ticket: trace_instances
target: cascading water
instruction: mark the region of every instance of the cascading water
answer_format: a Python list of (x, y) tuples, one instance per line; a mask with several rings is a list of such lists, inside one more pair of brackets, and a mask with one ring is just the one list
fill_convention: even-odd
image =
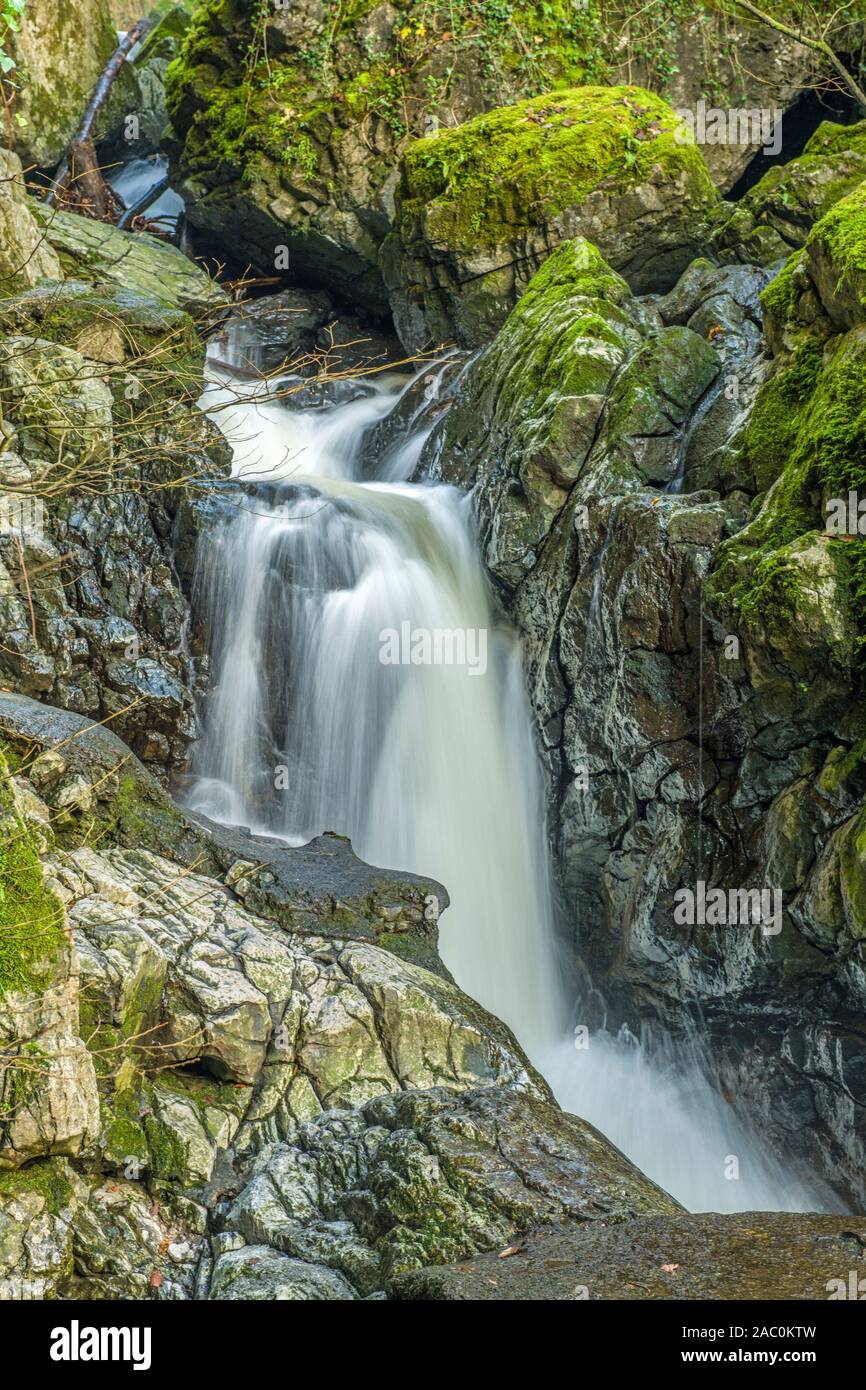
[[(261, 388), (215, 376), (202, 402), (233, 446), (236, 476), (252, 485), (201, 547), (198, 598), (211, 623), (214, 665), (206, 734), (198, 753), (190, 805), (215, 819), (243, 824), (298, 844), (327, 829), (348, 835), (358, 855), (372, 863), (434, 876), (447, 887), (452, 901), (440, 924), (441, 955), (461, 986), (510, 1025), (565, 1107), (593, 1122), (646, 1172), (692, 1210), (809, 1209), (820, 1203), (769, 1158), (713, 1089), (697, 1057), (662, 1060), (627, 1035), (594, 1034), (586, 1050), (574, 1046), (575, 1008), (567, 970), (558, 957), (540, 774), (517, 639), (495, 611), (473, 537), (470, 500), (451, 487), (407, 484), (421, 448), (416, 433), (388, 452), (377, 481), (360, 480), (363, 433), (398, 404), (403, 385), (383, 380), (343, 404), (304, 410), (267, 398)], [(404, 649), (417, 632), (476, 634), (475, 662), (400, 664), (383, 663), (383, 634), (391, 631)]]

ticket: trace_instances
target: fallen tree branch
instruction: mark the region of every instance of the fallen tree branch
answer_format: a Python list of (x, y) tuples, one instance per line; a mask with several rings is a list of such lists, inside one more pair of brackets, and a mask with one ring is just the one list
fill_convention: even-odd
[[(74, 152), (76, 148), (92, 144), (92, 138), (96, 120), (130, 52), (153, 26), (154, 18), (150, 16), (137, 21), (126, 33), (111, 56), (106, 65), (85, 110), (80, 127), (70, 143), (69, 152), (60, 166), (47, 194), (46, 201), (49, 206), (56, 206), (59, 200), (64, 198), (73, 180)], [(95, 157), (92, 169), (96, 169)]]

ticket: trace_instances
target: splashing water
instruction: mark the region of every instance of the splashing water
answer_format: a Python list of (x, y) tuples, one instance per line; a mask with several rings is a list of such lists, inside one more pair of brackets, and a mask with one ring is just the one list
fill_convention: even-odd
[[(650, 1054), (629, 1035), (594, 1034), (586, 1051), (575, 1049), (567, 972), (558, 959), (543, 807), (543, 788), (517, 638), (496, 612), (475, 545), (469, 499), (451, 487), (407, 484), (421, 450), (417, 432), (389, 452), (380, 472), (388, 481), (360, 481), (363, 432), (393, 410), (405, 385), (383, 381), (343, 405), (301, 410), (268, 399), (260, 389), (215, 376), (201, 403), (232, 444), (236, 476), (257, 484), (200, 548), (198, 600), (210, 618), (214, 657), (214, 685), (189, 804), (209, 816), (302, 843), (326, 829), (347, 835), (365, 861), (433, 876), (446, 886), (452, 900), (439, 925), (442, 957), (461, 987), (509, 1024), (565, 1108), (590, 1120), (655, 1180), (692, 1210), (813, 1209), (823, 1201), (785, 1174), (713, 1089), (699, 1056)], [(410, 630), (486, 633), (486, 671), (455, 665), (382, 664), (382, 633)], [(726, 1177), (732, 1156), (740, 1164), (738, 1181)], [(274, 792), (275, 770), (284, 772), (284, 791)]]

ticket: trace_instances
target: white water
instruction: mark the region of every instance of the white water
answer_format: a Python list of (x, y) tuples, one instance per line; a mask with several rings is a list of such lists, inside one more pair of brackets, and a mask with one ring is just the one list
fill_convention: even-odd
[[(361, 400), (327, 410), (297, 410), (224, 378), (214, 380), (202, 402), (233, 445), (236, 475), (261, 483), (285, 480), (297, 486), (237, 496), (235, 514), (210, 536), (199, 584), (214, 633), (214, 686), (191, 804), (208, 816), (303, 842), (326, 829), (347, 835), (367, 862), (433, 876), (447, 887), (452, 903), (440, 921), (440, 953), (461, 986), (510, 1025), (565, 1107), (593, 1122), (654, 1179), (692, 1210), (813, 1209), (819, 1202), (765, 1153), (707, 1081), (698, 1057), (650, 1055), (631, 1038), (595, 1033), (587, 1050), (575, 1049), (572, 1028), (581, 1020), (558, 957), (544, 823), (543, 790), (517, 640), (495, 612), (474, 541), (469, 500), (450, 487), (406, 484), (420, 450), (417, 436), (391, 452), (381, 467), (387, 483), (358, 479), (362, 431), (394, 409), (402, 387), (391, 381)], [(414, 628), (486, 630), (488, 669), (483, 676), (454, 665), (382, 665), (379, 633), (408, 621)], [(739, 1162), (739, 1179), (725, 1178), (731, 1155)], [(275, 770), (285, 789), (274, 791)]]

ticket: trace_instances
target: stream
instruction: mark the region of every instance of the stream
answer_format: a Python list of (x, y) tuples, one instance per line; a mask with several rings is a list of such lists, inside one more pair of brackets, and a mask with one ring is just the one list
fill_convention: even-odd
[[(544, 786), (517, 638), (495, 606), (474, 538), (471, 498), (448, 486), (411, 483), (421, 444), (411, 425), (387, 452), (375, 478), (364, 477), (362, 449), (368, 431), (398, 407), (408, 381), (392, 376), (342, 384), (339, 403), (304, 408), (212, 365), (202, 405), (232, 445), (235, 477), (245, 485), (199, 546), (196, 602), (212, 636), (211, 689), (188, 802), (197, 812), (299, 844), (328, 829), (349, 837), (357, 854), (372, 864), (429, 875), (443, 883), (452, 899), (439, 924), (441, 956), (461, 988), (508, 1023), (564, 1108), (590, 1121), (690, 1210), (821, 1209), (828, 1199), (788, 1174), (713, 1088), (697, 1035), (690, 1046), (581, 1029), (581, 1006), (557, 932), (544, 811)], [(425, 664), (424, 641), (444, 659)]]

